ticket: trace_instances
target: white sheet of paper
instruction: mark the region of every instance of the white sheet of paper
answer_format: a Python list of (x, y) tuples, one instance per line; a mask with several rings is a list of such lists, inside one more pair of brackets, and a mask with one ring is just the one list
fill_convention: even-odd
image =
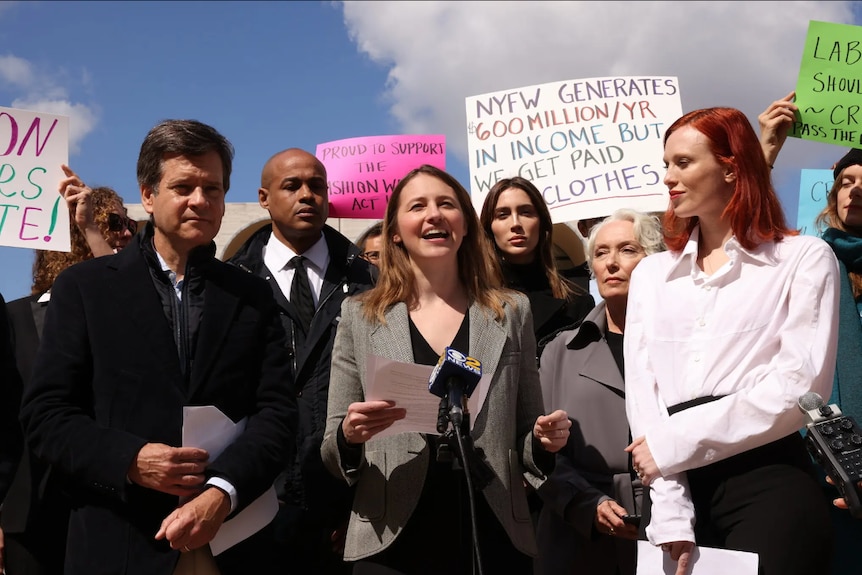
[[(235, 423), (215, 406), (185, 406), (183, 410), (183, 420), (182, 443), (184, 447), (197, 447), (207, 450), (212, 461), (245, 430), (246, 418)], [(271, 522), (277, 513), (278, 503), (275, 488), (271, 488), (235, 516), (223, 524), (209, 545), (214, 556), (215, 556), (257, 532)]]
[[(731, 573), (735, 575), (757, 575), (758, 565), (758, 555), (754, 553), (696, 546), (692, 555), (692, 567), (689, 575), (725, 575)], [(670, 554), (646, 541), (638, 541), (637, 575), (675, 575), (677, 566), (677, 562), (671, 559)]]
[[(434, 366), (400, 362), (372, 355), (367, 358), (366, 367), (366, 400), (385, 400), (394, 401), (396, 405), (406, 409), (406, 416), (375, 436), (379, 438), (406, 432), (418, 432), (438, 435), (436, 428), (437, 416), (440, 399), (428, 391), (428, 382)], [(466, 404), (471, 415), (470, 421), (471, 429), (486, 397), (490, 381), (490, 375), (484, 373), (476, 388)]]

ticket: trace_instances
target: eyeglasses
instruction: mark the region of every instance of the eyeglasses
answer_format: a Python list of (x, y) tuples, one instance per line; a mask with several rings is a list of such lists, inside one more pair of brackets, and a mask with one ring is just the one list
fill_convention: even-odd
[(114, 213), (110, 213), (108, 216), (108, 229), (112, 232), (122, 232), (128, 229), (130, 233), (134, 235), (137, 230), (137, 221), (133, 219)]
[(369, 251), (361, 254), (362, 258), (370, 262), (375, 264), (379, 261), (380, 257), (380, 251)]

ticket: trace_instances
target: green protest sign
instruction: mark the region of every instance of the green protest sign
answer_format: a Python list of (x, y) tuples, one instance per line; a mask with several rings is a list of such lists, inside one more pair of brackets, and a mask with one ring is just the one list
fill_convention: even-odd
[(796, 89), (796, 103), (799, 108), (799, 117), (789, 134), (794, 137), (844, 146), (859, 146), (862, 142), (862, 26), (857, 26), (815, 21), (810, 21)]

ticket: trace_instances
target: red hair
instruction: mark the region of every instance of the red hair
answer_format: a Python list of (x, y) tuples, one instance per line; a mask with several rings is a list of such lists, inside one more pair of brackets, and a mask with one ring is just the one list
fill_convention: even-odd
[[(730, 223), (733, 233), (740, 245), (749, 250), (766, 241), (780, 241), (785, 235), (797, 235), (796, 231), (788, 228), (782, 207), (770, 180), (770, 169), (766, 162), (759, 140), (747, 118), (741, 111), (733, 108), (716, 107), (689, 112), (678, 119), (667, 129), (664, 137), (665, 145), (671, 133), (685, 126), (690, 126), (707, 137), (710, 149), (720, 164), (733, 169), (736, 177), (734, 192), (721, 216)], [(682, 251), (698, 221), (698, 217), (678, 218), (670, 205), (663, 218), (666, 244), (671, 251)]]

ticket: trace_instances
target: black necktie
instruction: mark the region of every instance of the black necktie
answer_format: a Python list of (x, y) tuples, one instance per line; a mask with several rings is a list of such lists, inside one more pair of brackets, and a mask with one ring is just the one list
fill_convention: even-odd
[(290, 294), (290, 302), (296, 307), (302, 328), (304, 333), (308, 334), (309, 327), (315, 310), (315, 306), (305, 266), (305, 258), (301, 256), (296, 256), (290, 260), (290, 264), (295, 270), (292, 282)]

